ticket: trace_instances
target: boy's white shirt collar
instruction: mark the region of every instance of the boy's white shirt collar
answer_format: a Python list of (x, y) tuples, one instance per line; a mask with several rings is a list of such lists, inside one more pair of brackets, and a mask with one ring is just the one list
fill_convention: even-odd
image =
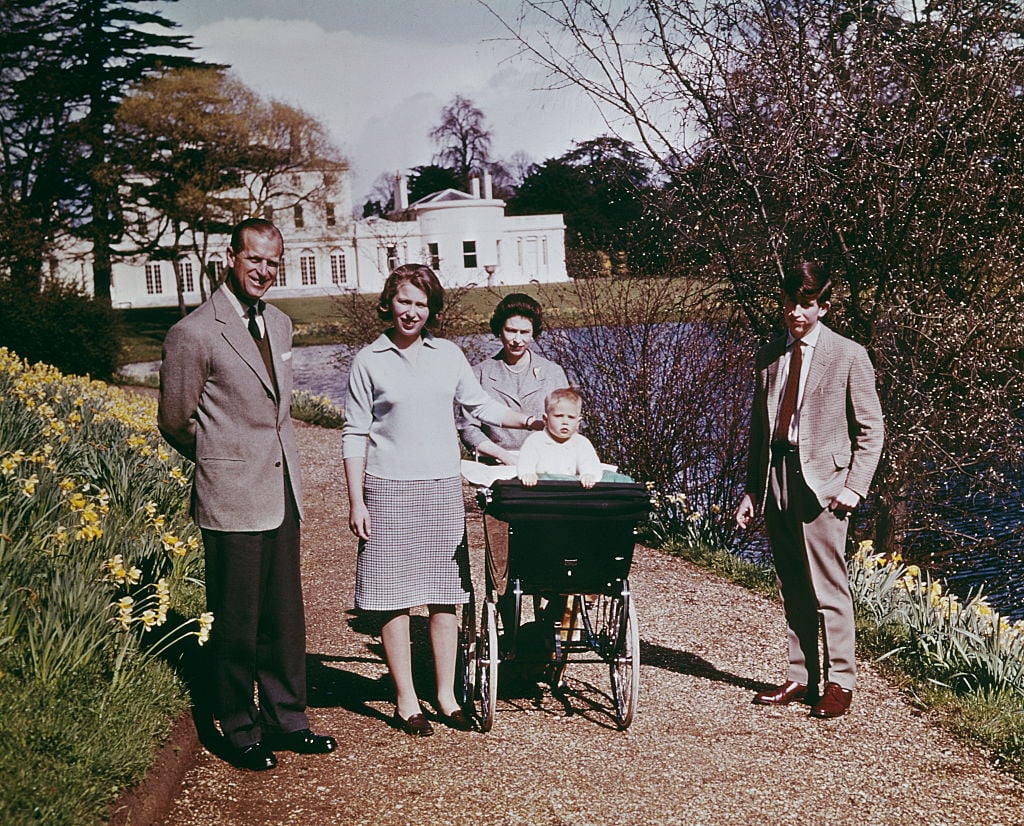
[[(801, 339), (804, 345), (812, 348), (815, 347), (821, 332), (821, 323), (820, 321), (813, 326), (815, 327)], [(788, 350), (796, 340), (787, 329), (786, 346)]]

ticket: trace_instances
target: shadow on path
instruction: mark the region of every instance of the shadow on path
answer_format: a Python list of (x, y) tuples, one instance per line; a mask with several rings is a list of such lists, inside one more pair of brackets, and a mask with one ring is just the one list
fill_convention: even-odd
[(640, 650), (642, 666), (659, 668), (681, 674), (693, 676), (711, 681), (725, 683), (754, 692), (769, 690), (776, 686), (764, 682), (743, 677), (721, 670), (708, 661), (693, 653), (669, 648), (641, 640)]

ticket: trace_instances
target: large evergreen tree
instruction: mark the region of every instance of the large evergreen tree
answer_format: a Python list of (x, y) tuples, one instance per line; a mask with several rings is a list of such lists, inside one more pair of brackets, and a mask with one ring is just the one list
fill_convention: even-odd
[(649, 205), (660, 193), (650, 164), (631, 143), (615, 136), (603, 136), (574, 144), (573, 148), (558, 158), (550, 159), (532, 168), (508, 203), (510, 214), (561, 213), (565, 216), (569, 246), (588, 251), (601, 251), (610, 256), (626, 256), (628, 270), (635, 273), (640, 269), (650, 271), (664, 265), (665, 227), (647, 221)]

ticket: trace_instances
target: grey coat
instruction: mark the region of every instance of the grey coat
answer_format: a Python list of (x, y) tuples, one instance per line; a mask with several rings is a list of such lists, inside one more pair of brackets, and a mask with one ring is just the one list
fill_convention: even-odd
[(292, 322), (283, 312), (267, 304), (263, 314), (276, 373), (276, 387), (244, 322), (225, 293), (228, 286), (222, 286), (200, 307), (170, 328), (164, 343), (158, 423), (161, 433), (178, 452), (196, 463), (191, 515), (203, 529), (233, 532), (259, 532), (277, 529), (284, 519), (286, 478), (301, 517), (302, 505), (300, 461), (289, 410), (292, 391)]
[[(497, 354), (475, 365), (473, 371), (485, 391), (494, 398), (516, 411), (539, 418), (544, 414), (544, 399), (552, 390), (569, 386), (568, 380), (562, 367), (531, 350), (531, 366), (524, 377), (522, 395), (516, 395), (517, 378), (505, 367), (500, 350)], [(529, 430), (517, 430), (486, 425), (464, 412), (458, 423), (462, 440), (469, 450), (474, 451), (487, 439), (505, 450), (518, 450), (530, 434)]]

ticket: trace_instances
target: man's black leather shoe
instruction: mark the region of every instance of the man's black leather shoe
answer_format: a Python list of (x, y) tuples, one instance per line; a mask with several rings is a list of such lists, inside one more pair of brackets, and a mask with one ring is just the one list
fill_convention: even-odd
[(269, 733), (264, 736), (264, 744), (273, 751), (289, 751), (302, 754), (325, 754), (335, 751), (337, 747), (335, 739), (329, 736), (314, 734), (309, 728), (296, 731), (284, 733)]
[(253, 771), (263, 771), (273, 769), (277, 766), (277, 760), (272, 751), (264, 744), (258, 742), (247, 747), (234, 749), (227, 755), (227, 761), (238, 768)]

